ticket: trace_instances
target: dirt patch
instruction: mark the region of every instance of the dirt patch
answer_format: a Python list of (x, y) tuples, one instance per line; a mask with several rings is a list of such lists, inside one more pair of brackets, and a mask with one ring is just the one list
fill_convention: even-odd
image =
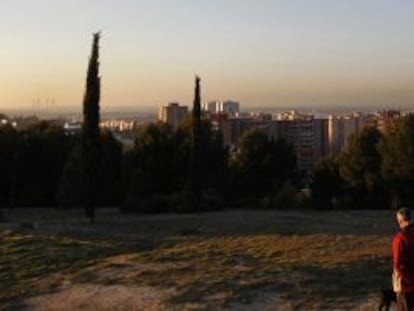
[(81, 285), (75, 285), (69, 288), (61, 290), (56, 293), (44, 295), (28, 299), (25, 303), (24, 310), (41, 311), (59, 311), (82, 310), (109, 310), (113, 311), (130, 310), (164, 310), (163, 299), (168, 295), (167, 291), (163, 291), (148, 287), (131, 287), (118, 285), (106, 286), (91, 284), (83, 284)]

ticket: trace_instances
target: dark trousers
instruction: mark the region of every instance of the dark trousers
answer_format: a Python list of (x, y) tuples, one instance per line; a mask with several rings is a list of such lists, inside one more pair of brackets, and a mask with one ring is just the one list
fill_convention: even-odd
[(414, 293), (397, 293), (396, 298), (397, 296), (397, 311), (414, 311)]

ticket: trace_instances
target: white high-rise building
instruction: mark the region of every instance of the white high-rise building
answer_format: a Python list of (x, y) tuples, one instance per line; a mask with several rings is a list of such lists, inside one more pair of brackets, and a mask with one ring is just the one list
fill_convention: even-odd
[(227, 100), (228, 101), (220, 102), (219, 105), (219, 112), (224, 113), (231, 117), (237, 117), (240, 111), (240, 103), (235, 101)]
[(218, 113), (218, 109), (217, 104), (219, 102), (213, 101), (209, 101), (211, 102), (203, 102), (202, 105), (201, 109), (206, 112), (207, 112), (212, 115), (212, 114), (216, 114)]
[(235, 101), (228, 100), (226, 101), (214, 101), (206, 102), (202, 103), (202, 110), (210, 113), (211, 114), (226, 114), (230, 117), (235, 117), (239, 115), (240, 109), (240, 103)]

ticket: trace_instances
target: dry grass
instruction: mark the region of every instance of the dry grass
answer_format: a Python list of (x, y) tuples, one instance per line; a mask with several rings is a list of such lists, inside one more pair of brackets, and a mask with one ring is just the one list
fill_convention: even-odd
[(176, 287), (179, 291), (172, 301), (176, 303), (201, 301), (208, 303), (209, 297), (224, 293), (226, 294), (221, 302), (223, 306), (232, 301), (250, 302), (258, 292), (254, 290), (261, 289), (272, 290), (287, 299), (304, 298), (303, 304), (329, 302), (328, 299), (351, 302), (356, 298), (364, 297), (374, 291), (378, 286), (387, 284), (389, 260), (389, 239), (376, 236), (332, 236), (328, 234), (302, 235), (284, 235), (274, 234), (241, 237), (217, 238), (184, 243), (137, 256), (138, 261), (164, 263), (163, 268), (152, 271), (143, 271), (138, 277), (139, 282), (160, 286), (166, 285)]
[[(67, 275), (71, 275), (80, 269), (95, 264), (99, 259), (115, 253), (115, 248), (107, 243), (102, 243), (78, 240), (66, 237), (31, 233), (19, 233), (7, 230), (0, 233), (0, 305), (10, 300), (15, 300), (25, 296), (44, 292), (60, 285), (60, 281)], [(48, 282), (42, 282), (42, 279), (52, 274), (59, 275), (58, 279)]]
[[(164, 299), (171, 306), (196, 305), (212, 309), (228, 308), (234, 303), (252, 304), (260, 293), (271, 293), (284, 300), (294, 302), (294, 309), (328, 309), (339, 305), (346, 309), (354, 307), (358, 302), (373, 294), (381, 287), (389, 287), (390, 257), (390, 246), (394, 225), (391, 211), (338, 212), (288, 211), (232, 211), (193, 215), (126, 216), (109, 209), (98, 211), (98, 225), (87, 225), (79, 210), (63, 211), (41, 209), (36, 211), (18, 210), (5, 213), (10, 222), (0, 225), (0, 305), (16, 301), (22, 298), (58, 290), (65, 284), (84, 283), (174, 288), (174, 292)], [(23, 221), (39, 224), (34, 230), (20, 230), (17, 225)]]

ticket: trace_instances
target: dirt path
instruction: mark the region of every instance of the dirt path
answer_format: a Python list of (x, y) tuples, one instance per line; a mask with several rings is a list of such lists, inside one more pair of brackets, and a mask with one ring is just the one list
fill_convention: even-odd
[(83, 284), (81, 285), (75, 285), (53, 294), (49, 294), (40, 296), (26, 300), (25, 310), (42, 311), (58, 311), (81, 310), (112, 310), (116, 311), (127, 310), (164, 310), (162, 300), (166, 293), (149, 287), (131, 287), (118, 285), (106, 286), (90, 284)]

